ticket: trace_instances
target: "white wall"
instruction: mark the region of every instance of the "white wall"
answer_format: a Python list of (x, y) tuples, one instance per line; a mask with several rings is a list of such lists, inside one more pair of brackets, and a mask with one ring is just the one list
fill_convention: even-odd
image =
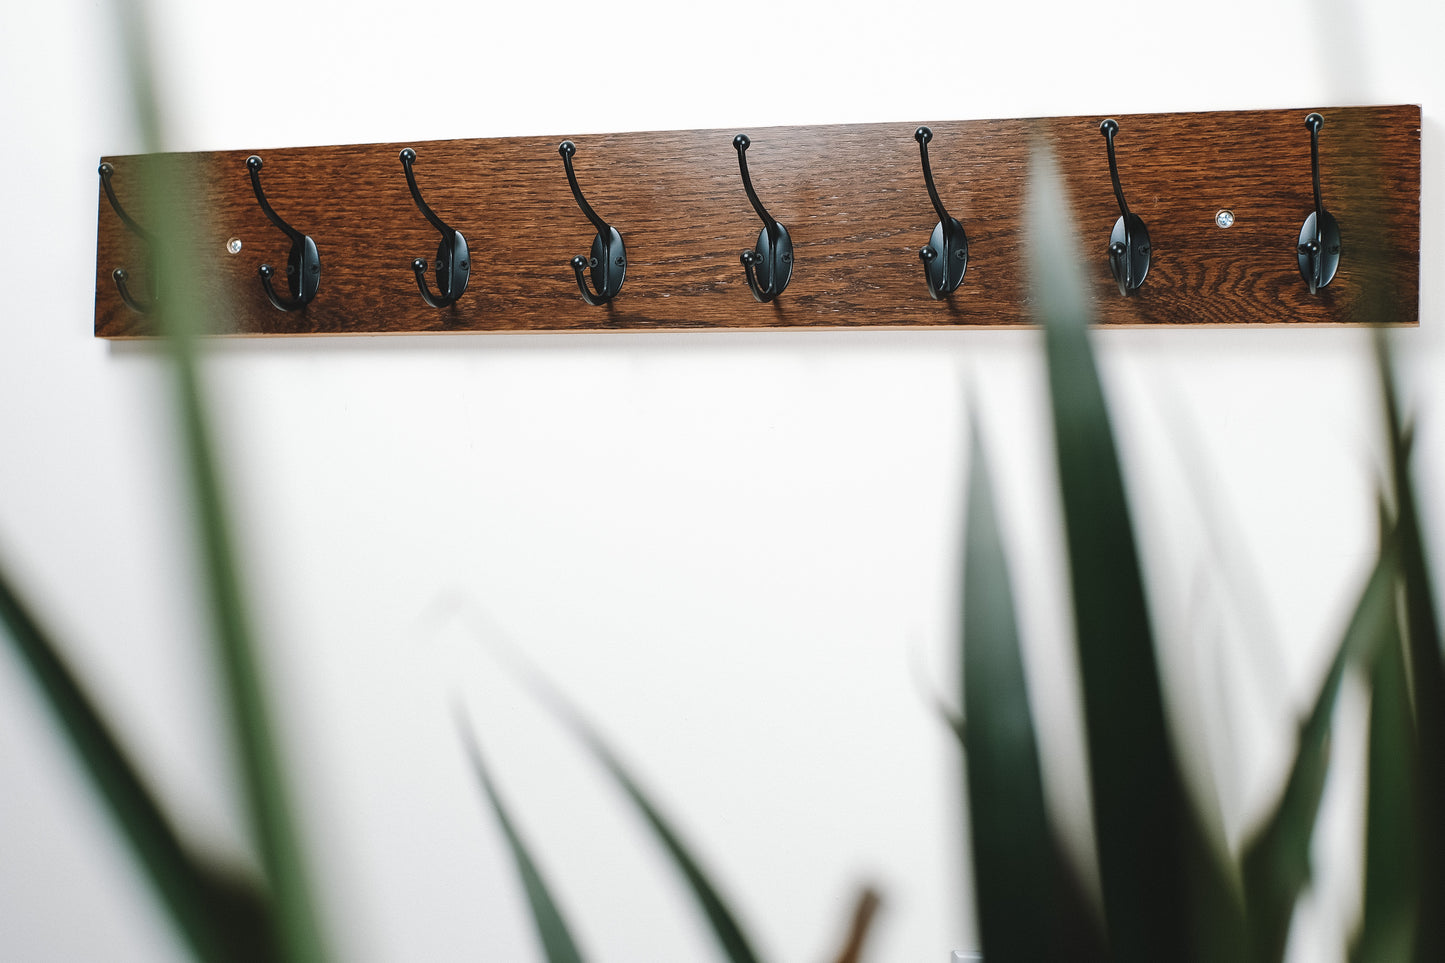
[[(872, 879), (886, 892), (874, 959), (933, 961), (974, 945), (956, 755), (929, 708), (930, 691), (953, 692), (953, 561), (961, 492), (965, 389), (978, 400), (1005, 500), (1034, 684), (1061, 818), (1087, 826), (1037, 339), (1032, 332), (857, 332), (293, 340), (215, 344), (206, 371), (219, 408), (249, 576), (341, 959), (538, 959), (512, 870), (462, 759), (450, 712), (463, 702), (585, 942), (600, 961), (712, 960), (706, 933), (637, 823), (596, 769), (506, 676), (478, 639), (503, 638), (524, 649), (602, 724), (697, 842), (773, 960), (823, 961), (841, 938), (855, 886)], [(1425, 105), (1421, 328), (1397, 332), (1419, 417), (1422, 490), (1438, 494), (1445, 465), (1439, 167), (1442, 7), (1419, 0), (1156, 5), (1138, 10), (1093, 4), (596, 4), (192, 3), (152, 2), (172, 149), (213, 149), (629, 130), (946, 119), (1412, 102)], [(107, 344), (91, 337), (97, 157), (139, 150), (106, 4), (9, 4), (0, 46), (3, 315), (0, 321), (0, 555), (32, 595), (190, 833), (222, 854), (242, 851), (200, 615), (185, 501), (173, 461), (164, 363), (153, 346)], [(1230, 836), (1268, 801), (1291, 729), (1369, 559), (1378, 434), (1365, 334), (1353, 330), (1113, 331), (1099, 335), (1180, 703), (1196, 762), (1236, 757), (1218, 773)], [(180, 947), (94, 802), (15, 657), (0, 653), (0, 957), (23, 960), (164, 960)], [(1301, 915), (1293, 957), (1327, 961), (1354, 911), (1359, 786), (1341, 779), (1328, 797), (1327, 884)], [(615, 103), (596, 100), (590, 87), (602, 64), (617, 72)], [(1339, 771), (1359, 773), (1359, 739), (1345, 734)], [(1445, 554), (1439, 507), (1429, 518), (1436, 558)]]

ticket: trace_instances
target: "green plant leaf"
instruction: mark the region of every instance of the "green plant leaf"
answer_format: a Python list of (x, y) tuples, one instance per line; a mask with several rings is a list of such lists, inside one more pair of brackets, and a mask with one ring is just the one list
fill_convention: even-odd
[(1392, 538), (1386, 540), (1310, 712), (1300, 727), (1297, 752), (1278, 805), (1245, 846), (1241, 861), (1253, 960), (1262, 962), (1283, 960), (1293, 912), (1300, 893), (1311, 878), (1310, 845), (1325, 784), (1329, 762), (1329, 742), (1333, 713), (1343, 675), (1349, 664), (1372, 665), (1381, 649), (1393, 639), (1398, 646), (1394, 614), (1398, 567)]
[[(229, 713), (230, 733), (238, 758), (250, 829), (269, 889), (283, 956), (292, 963), (317, 963), (328, 959), (315, 898), (295, 824), (250, 624), (198, 366), (196, 343), (204, 319), (226, 307), (204, 301), (194, 286), (180, 281), (201, 274), (184, 239), (202, 235), (192, 223), (198, 212), (183, 210), (180, 199), (200, 194), (141, 165), (145, 218), (154, 239), (155, 270), (164, 283), (153, 311), (170, 355), (182, 453), (212, 620), (216, 656)], [(156, 99), (149, 31), (141, 4), (122, 0), (118, 5), (122, 43), (130, 86), (146, 149), (154, 154), (164, 148), (162, 115)]]
[(1221, 857), (1202, 825), (1187, 793), (1168, 734), (1149, 615), (1128, 504), (1105, 399), (1089, 341), (1091, 311), (1079, 263), (1069, 241), (1075, 231), (1052, 158), (1037, 154), (1027, 221), (1031, 288), (1043, 327), (1055, 444), (1068, 547), (1076, 633), (1083, 689), (1095, 824), (1109, 945), (1117, 960), (1241, 959), (1245, 949), (1242, 909)]
[(503, 662), (518, 675), (540, 701), (565, 724), (601, 764), (636, 808), (686, 881), (695, 900), (706, 917), (721, 948), (732, 963), (758, 963), (759, 959), (743, 929), (690, 847), (593, 726), (541, 673), (518, 653), (507, 647)]
[(1392, 592), (1384, 615), (1383, 638), (1371, 670), (1371, 705), (1369, 723), (1363, 925), (1350, 955), (1358, 963), (1409, 963), (1416, 940), (1416, 918), (1419, 908), (1420, 872), (1417, 747), (1403, 652)]
[(611, 775), (642, 816), (686, 880), (695, 899), (707, 918), (720, 945), (732, 963), (757, 963), (758, 957), (736, 919), (696, 857), (677, 831), (595, 731), (578, 716), (568, 713), (574, 730)]
[(971, 423), (962, 598), (962, 698), (969, 729), (966, 747), (961, 729), (955, 728), (965, 758), (978, 923), (985, 960), (1105, 959), (1102, 937), (1049, 822), (1014, 608), (1013, 592), (999, 527), (984, 449), (976, 423)]
[(583, 958), (577, 947), (563, 916), (529, 850), (516, 828), (498, 792), (475, 737), (469, 726), (459, 721), (458, 726), (473, 769), (508, 842), (531, 907), (534, 922), (549, 963), (582, 963)]
[(1421, 961), (1445, 960), (1445, 827), (1438, 816), (1445, 811), (1445, 665), (1440, 628), (1410, 466), (1411, 436), (1402, 414), (1393, 371), (1388, 332), (1376, 330), (1375, 341), (1378, 376), (1385, 418), (1397, 515), (1397, 527), (1404, 592), (1405, 637), (1409, 658), (1409, 680), (1415, 719), (1418, 759), (1420, 812), (1431, 816), (1420, 821), (1416, 843), (1421, 861), (1420, 898), (1414, 958)]
[(193, 955), (206, 962), (276, 959), (267, 898), (256, 883), (198, 861), (186, 848), (140, 775), (46, 632), (19, 597), (5, 573), (0, 570), (0, 619), (23, 661), (95, 789)]
[(318, 913), (293, 812), (243, 594), (240, 575), (191, 339), (180, 335), (170, 338), (184, 453), (204, 562), (203, 572), (210, 603), (216, 651), (229, 714), (229, 729), (236, 747), (251, 830), (272, 895), (287, 959), (297, 963), (327, 960)]

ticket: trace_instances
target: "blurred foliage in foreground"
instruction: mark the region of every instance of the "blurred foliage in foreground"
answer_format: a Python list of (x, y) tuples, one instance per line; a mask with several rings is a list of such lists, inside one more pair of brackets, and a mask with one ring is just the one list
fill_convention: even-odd
[[(1370, 691), (1363, 917), (1349, 954), (1359, 961), (1440, 961), (1445, 952), (1445, 665), (1409, 464), (1411, 441), (1394, 388), (1386, 336), (1375, 339), (1390, 471), (1380, 498), (1379, 554), (1311, 709), (1299, 723), (1298, 748), (1274, 809), (1238, 852), (1222, 852), (1186, 788), (1164, 710), (1151, 621), (1122, 473), (1089, 336), (1089, 300), (1065, 231), (1051, 227), (1070, 221), (1055, 174), (1036, 174), (1029, 223), (1035, 291), (1043, 331), (1083, 696), (1103, 918), (1093, 909), (1049, 819), (1006, 558), (984, 448), (975, 425), (971, 430), (961, 618), (963, 726), (956, 726), (965, 766), (979, 928), (985, 960), (1276, 961), (1283, 959), (1296, 903), (1311, 880), (1310, 847), (1328, 768), (1333, 707), (1345, 673), (1358, 673)], [(196, 323), (216, 306), (190, 303), (183, 285), (163, 290), (156, 305), (173, 361), (175, 403), (213, 620), (214, 656), (223, 685), (260, 878), (213, 866), (179, 834), (107, 722), (8, 575), (0, 570), (0, 622), (190, 953), (202, 961), (321, 961), (329, 957), (262, 682), (196, 363)], [(596, 732), (555, 692), (536, 679), (538, 693), (590, 749), (673, 861), (729, 962), (755, 963), (754, 944), (673, 824)], [(463, 724), (462, 743), (509, 845), (549, 963), (577, 963), (584, 958), (497, 788), (474, 734)], [(160, 199), (148, 208), (161, 278), (187, 278), (185, 251), (163, 240), (189, 234)], [(161, 149), (141, 26), (125, 18), (129, 57), (149, 147)], [(877, 898), (866, 893), (839, 961), (857, 960)]]

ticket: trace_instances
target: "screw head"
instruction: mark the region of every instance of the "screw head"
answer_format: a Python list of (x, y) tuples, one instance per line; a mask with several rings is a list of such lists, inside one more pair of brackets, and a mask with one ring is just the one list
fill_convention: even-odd
[(1214, 220), (1217, 226), (1222, 229), (1226, 229), (1232, 226), (1235, 222), (1235, 216), (1231, 210), (1227, 209), (1222, 209), (1216, 213)]
[(232, 255), (239, 253), (242, 249), (243, 245), (241, 239), (233, 237), (227, 241), (226, 250)]

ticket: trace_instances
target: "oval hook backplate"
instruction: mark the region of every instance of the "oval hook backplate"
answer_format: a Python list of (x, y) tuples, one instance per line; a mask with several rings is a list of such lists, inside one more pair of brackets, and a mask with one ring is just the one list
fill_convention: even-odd
[(466, 291), (469, 282), (470, 268), (469, 252), (467, 242), (460, 232), (453, 231), (449, 236), (443, 236), (438, 245), (434, 262), (434, 273), (437, 285), (443, 299), (453, 303)]
[(962, 225), (956, 218), (949, 217), (947, 222), (941, 221), (937, 223), (930, 237), (928, 246), (922, 250), (929, 252), (923, 256), (930, 294), (936, 299), (941, 299), (961, 285), (968, 265), (968, 241)]
[(1151, 242), (1148, 230), (1140, 216), (1131, 212), (1127, 217), (1121, 215), (1116, 221), (1110, 236), (1110, 265), (1121, 294), (1127, 296), (1142, 285), (1148, 273), (1151, 257)]
[(592, 282), (597, 292), (606, 299), (613, 297), (620, 291), (626, 277), (626, 258), (624, 244), (621, 234), (616, 228), (609, 226), (606, 238), (600, 231), (595, 235), (591, 244), (588, 261)]
[[(771, 227), (764, 227), (760, 232), (754, 250), (754, 258), (751, 267), (755, 281), (754, 294), (758, 301), (772, 300), (789, 285), (793, 268), (793, 247), (789, 233), (783, 223), (775, 221)], [(759, 296), (759, 292), (770, 297)]]
[[(1342, 245), (1340, 228), (1336, 219), (1329, 211), (1322, 209), (1318, 235), (1316, 231), (1317, 213), (1311, 213), (1302, 226), (1298, 243), (1298, 263), (1301, 274), (1309, 285), (1312, 293), (1330, 284), (1338, 270)], [(1319, 250), (1315, 251), (1317, 237)]]
[[(319, 279), (320, 271), (318, 247), (309, 235), (304, 235), (300, 242), (293, 243), (288, 255), (287, 265), (285, 273), (289, 290), (298, 307), (302, 307), (315, 297), (319, 289)], [(282, 308), (289, 311), (294, 308)]]

